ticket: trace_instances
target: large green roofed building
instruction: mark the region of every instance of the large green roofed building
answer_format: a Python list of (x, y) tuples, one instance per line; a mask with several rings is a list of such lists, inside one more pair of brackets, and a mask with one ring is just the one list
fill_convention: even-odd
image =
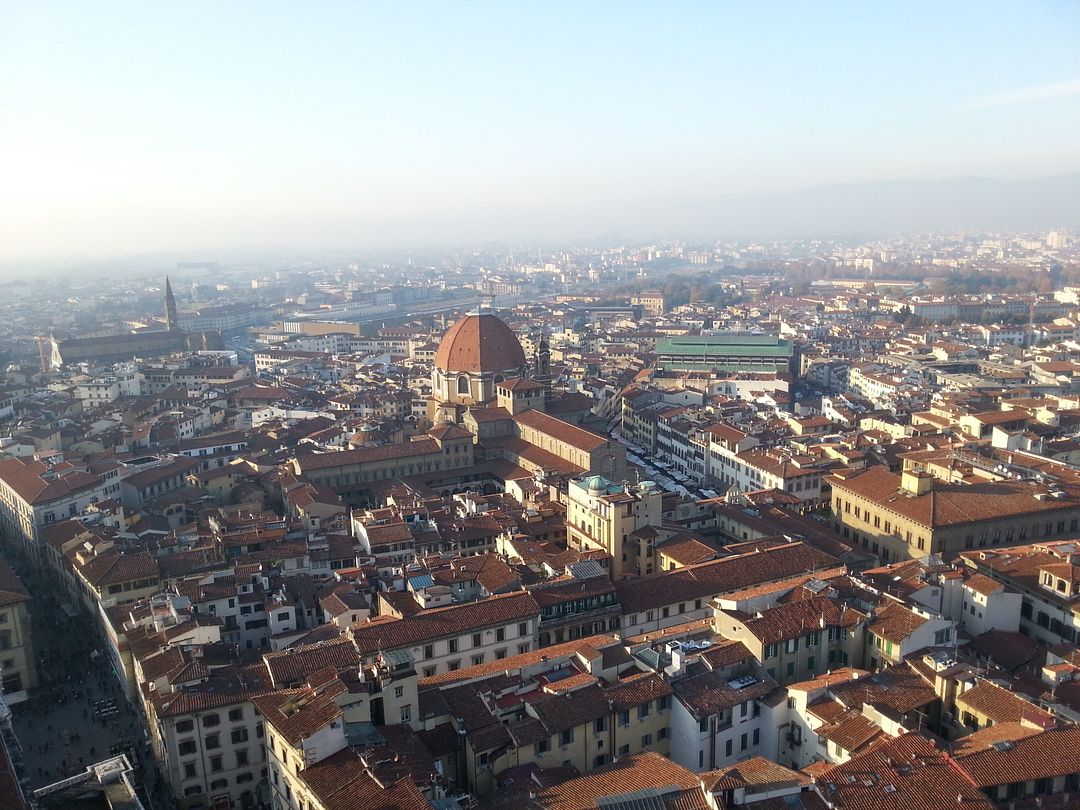
[(712, 370), (733, 372), (782, 373), (791, 371), (794, 348), (791, 341), (770, 335), (731, 334), (681, 336), (658, 339), (656, 347), (657, 367), (662, 370)]

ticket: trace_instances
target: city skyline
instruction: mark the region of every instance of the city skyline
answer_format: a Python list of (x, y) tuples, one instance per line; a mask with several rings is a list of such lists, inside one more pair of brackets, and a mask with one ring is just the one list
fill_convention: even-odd
[[(571, 241), (618, 233), (628, 238), (734, 237), (778, 229), (856, 227), (838, 202), (834, 220), (764, 218), (803, 195), (851, 185), (877, 208), (896, 210), (893, 180), (921, 183), (984, 177), (1006, 184), (1065, 175), (1064, 186), (1046, 201), (1062, 211), (1038, 227), (1075, 226), (1074, 173), (1080, 170), (1080, 153), (1071, 134), (1080, 120), (1080, 54), (1075, 44), (1080, 10), (1065, 4), (1014, 5), (985, 16), (977, 6), (805, 9), (791, 4), (765, 12), (743, 8), (619, 6), (516, 8), (410, 6), (385, 9), (327, 4), (315, 12), (281, 5), (186, 6), (183, 13), (122, 3), (89, 9), (75, 4), (38, 4), (3, 11), (0, 145), (10, 160), (0, 203), (0, 274), (42, 261), (195, 250), (396, 247), (503, 240)], [(958, 225), (1013, 224), (1008, 211), (963, 219), (963, 209), (980, 201), (979, 188), (954, 197)]]

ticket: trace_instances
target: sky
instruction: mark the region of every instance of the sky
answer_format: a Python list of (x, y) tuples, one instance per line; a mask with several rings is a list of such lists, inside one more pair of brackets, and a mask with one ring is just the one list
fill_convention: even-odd
[(800, 3), (406, 2), (68, 2), (0, 0), (0, 269), (39, 259), (240, 248), (362, 248), (508, 239), (575, 240), (605, 233), (677, 235), (683, 213), (704, 201), (869, 181), (979, 176), (1014, 181), (1080, 170), (1080, 3), (850, 2)]

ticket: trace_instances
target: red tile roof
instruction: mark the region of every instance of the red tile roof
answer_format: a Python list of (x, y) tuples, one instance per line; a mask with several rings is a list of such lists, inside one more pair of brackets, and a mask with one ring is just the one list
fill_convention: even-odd
[(0, 607), (4, 607), (30, 601), (31, 596), (17, 574), (5, 560), (0, 559)]
[(490, 313), (467, 315), (452, 326), (442, 338), (433, 363), (435, 367), (444, 371), (470, 373), (508, 371), (519, 369), (526, 365), (526, 358), (516, 335), (502, 320)]
[(1055, 488), (1065, 492), (1065, 497), (1040, 500), (1034, 496), (1048, 493), (1051, 488), (1030, 482), (1006, 480), (971, 484), (944, 484), (937, 481), (930, 492), (920, 496), (915, 496), (900, 489), (901, 477), (879, 465), (853, 475), (833, 476), (828, 479), (837, 495), (851, 492), (876, 502), (881, 509), (900, 515), (926, 527), (944, 527), (999, 519), (1015, 515), (1035, 514), (1060, 510), (1075, 510), (1080, 502), (1080, 492), (1066, 484)]
[(519, 424), (539, 431), (579, 450), (590, 452), (607, 444), (608, 439), (578, 426), (564, 421), (537, 410), (529, 410), (514, 417), (515, 421)]
[(49, 473), (49, 467), (41, 461), (13, 458), (0, 461), (0, 479), (5, 483), (21, 498), (29, 504), (41, 504), (67, 497), (100, 486), (103, 480), (100, 476), (82, 472), (71, 472), (66, 475), (49, 479), (41, 476)]
[(847, 810), (940, 810), (946, 806), (966, 810), (991, 810), (994, 806), (962, 772), (951, 765), (946, 755), (935, 747), (932, 742), (913, 732), (884, 741), (853, 757), (845, 763), (824, 769), (814, 778), (818, 790), (829, 805)]
[(296, 461), (302, 474), (317, 470), (368, 464), (393, 459), (413, 457), (440, 453), (439, 445), (434, 438), (425, 437), (411, 441), (384, 446), (357, 448), (359, 449), (312, 454), (299, 456)]
[(324, 810), (430, 810), (432, 805), (426, 800), (412, 779), (406, 777), (384, 786), (372, 776), (357, 750), (348, 747), (301, 771), (300, 776)]
[(490, 597), (481, 601), (427, 610), (414, 617), (394, 621), (357, 624), (352, 631), (357, 650), (363, 655), (420, 644), (439, 638), (464, 634), (485, 628), (522, 621), (539, 615), (539, 607), (530, 593), (518, 592)]
[(798, 575), (841, 566), (835, 558), (801, 542), (794, 542), (676, 569), (618, 582), (616, 586), (624, 613), (634, 613), (678, 602), (733, 592), (757, 585), (781, 580)]
[(672, 788), (687, 790), (700, 788), (700, 781), (695, 774), (661, 755), (653, 752), (644, 752), (621, 759), (615, 763), (601, 767), (538, 793), (535, 800), (539, 806), (548, 810), (592, 810), (598, 807), (598, 799), (630, 793), (649, 788), (668, 790)]
[(1063, 728), (1047, 730), (1037, 734), (1011, 740), (1011, 745), (999, 744), (968, 755), (955, 758), (956, 764), (979, 788), (1047, 778), (1061, 777), (1080, 772), (1080, 727), (1071, 726)]

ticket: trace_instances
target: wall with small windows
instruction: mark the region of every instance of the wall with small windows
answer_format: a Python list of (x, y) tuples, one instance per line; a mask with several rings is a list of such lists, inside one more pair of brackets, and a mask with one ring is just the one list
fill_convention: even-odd
[(37, 673), (30, 631), (31, 627), (29, 614), (26, 603), (13, 603), (0, 608), (0, 687), (3, 691), (4, 701), (10, 705), (20, 703), (27, 699), (27, 690), (37, 685)]
[[(1054, 505), (1010, 516), (1003, 508), (1003, 514), (987, 519), (929, 525), (914, 520), (845, 487), (842, 481), (833, 480), (831, 502), (834, 530), (845, 539), (878, 556), (883, 563), (906, 559), (921, 558), (931, 554), (954, 555), (963, 551), (1014, 545), (1075, 536), (1080, 532), (1080, 503), (1070, 500), (1030, 501)], [(930, 498), (930, 494), (910, 497)]]
[(757, 755), (769, 755), (763, 744), (766, 735), (760, 703), (749, 695), (743, 700), (737, 700), (737, 695), (732, 697), (732, 705), (709, 712), (704, 712), (678, 696), (678, 686), (671, 713), (671, 758), (680, 765), (696, 773), (717, 769)]
[(266, 776), (265, 728), (252, 703), (241, 699), (231, 703), (225, 702), (211, 709), (160, 718), (160, 726), (155, 722), (149, 723), (155, 753), (180, 807), (191, 809), (213, 807), (217, 803), (233, 802), (233, 806), (241, 806), (245, 792), (254, 796), (255, 788)]
[(499, 625), (471, 629), (458, 635), (435, 638), (408, 648), (419, 677), (428, 677), (486, 663), (531, 651), (536, 648), (539, 619), (537, 615)]
[(670, 750), (670, 729), (673, 701), (671, 694), (660, 698), (643, 701), (632, 706), (614, 704), (610, 713), (586, 719), (572, 727), (561, 730), (549, 737), (506, 750), (502, 753), (475, 750), (466, 738), (464, 765), (470, 788), (479, 793), (488, 793), (495, 789), (494, 774), (510, 767), (533, 764), (541, 768), (572, 766), (583, 772), (607, 765), (617, 759), (645, 751), (653, 751), (668, 757)]
[(991, 630), (999, 630), (1007, 632), (1018, 632), (1020, 626), (1022, 595), (1014, 590), (1006, 590), (1002, 585), (995, 591), (987, 593), (985, 588), (976, 588), (965, 585), (963, 589), (963, 599), (960, 616), (956, 617), (966, 632), (973, 637)]

